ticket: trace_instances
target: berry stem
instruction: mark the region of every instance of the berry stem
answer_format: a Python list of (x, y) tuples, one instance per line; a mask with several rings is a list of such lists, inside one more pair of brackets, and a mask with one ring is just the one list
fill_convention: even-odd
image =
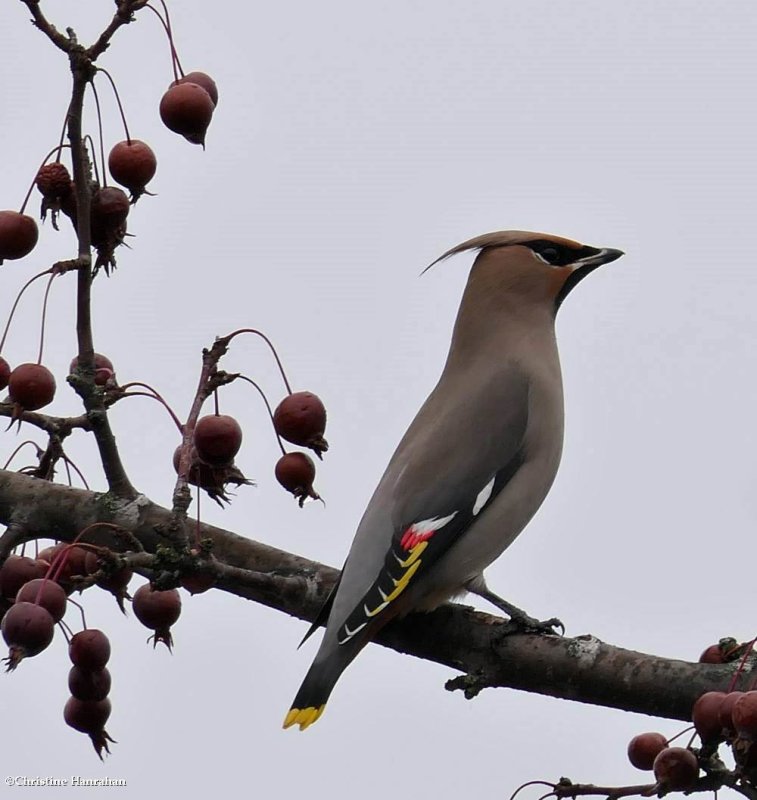
[(23, 294), (26, 290), (34, 281), (43, 276), (52, 272), (52, 269), (48, 269), (42, 272), (41, 272), (29, 279), (19, 292), (11, 309), (2, 337), (0, 340), (0, 352), (4, 351), (3, 350), (11, 322), (19, 302)]
[(23, 214), (27, 205), (36, 182), (36, 177), (39, 172), (46, 164), (53, 154), (58, 154), (56, 161), (59, 161), (60, 156), (60, 152), (63, 147), (71, 147), (67, 145), (62, 143), (49, 152), (41, 163), (27, 192), (21, 207), (19, 213)]
[(151, 397), (161, 403), (168, 412), (176, 425), (180, 433), (183, 433), (183, 427), (177, 416), (166, 401), (154, 388), (147, 384), (139, 381), (135, 381), (126, 384), (120, 387), (123, 392), (132, 387), (142, 387), (148, 390), (148, 392), (134, 392), (126, 393), (122, 396), (142, 396)]
[[(104, 150), (102, 116), (98, 93), (93, 79), (90, 84), (95, 102), (100, 150), (100, 156), (103, 173), (103, 186), (107, 185), (107, 179)], [(98, 174), (95, 168), (97, 182), (100, 183)], [(96, 169), (96, 157), (92, 159)], [(85, 139), (88, 138), (92, 139), (86, 135)], [(94, 145), (92, 145), (94, 155)], [(99, 69), (105, 73), (105, 70)]]
[(72, 488), (72, 479), (71, 470), (69, 465), (67, 461), (64, 460), (64, 466), (66, 471), (67, 477), (68, 486)]
[(258, 392), (262, 398), (266, 406), (274, 431), (276, 438), (282, 453), (282, 455), (286, 455), (287, 452), (283, 445), (281, 438), (276, 430), (273, 418), (273, 412), (269, 402), (265, 394), (259, 385), (253, 380), (241, 373), (238, 377), (252, 385)]
[(292, 394), (292, 390), (281, 361), (277, 352), (271, 340), (263, 333), (257, 329), (243, 328), (235, 331), (225, 337), (220, 338), (228, 346), (235, 337), (241, 334), (248, 333), (256, 335), (263, 339), (267, 344), (273, 354), (284, 382), (288, 394)]
[(685, 728), (681, 731), (673, 736), (667, 739), (667, 744), (668, 746), (677, 739), (684, 735), (690, 731), (694, 730), (694, 726), (690, 725)]
[(83, 535), (92, 529), (98, 527), (106, 527), (121, 533), (125, 532), (123, 528), (112, 523), (104, 522), (95, 522), (82, 529), (73, 540), (64, 547), (54, 558), (45, 576), (57, 580), (68, 557), (69, 551), (76, 546), (86, 550), (90, 550), (97, 553), (103, 549), (93, 544), (79, 541)]
[[(68, 602), (72, 604), (78, 608), (81, 616), (83, 629), (87, 629), (87, 625), (86, 620), (85, 613), (83, 605), (69, 597)], [(69, 627), (69, 632), (72, 633), (71, 629)]]
[[(103, 73), (108, 79), (113, 90), (124, 128), (127, 142), (131, 145), (131, 140), (126, 118), (119, 94), (114, 80), (108, 71), (101, 67), (97, 67), (97, 72)], [(94, 80), (92, 84), (94, 91)]]
[(59, 143), (57, 149), (56, 161), (60, 161), (61, 150), (65, 147), (70, 147), (70, 145), (64, 143), (66, 133), (69, 122), (69, 118), (71, 109), (71, 105), (70, 102), (64, 117), (64, 121), (59, 139)]
[(181, 77), (184, 77), (184, 72), (181, 66), (175, 46), (169, 10), (165, 0), (159, 0), (164, 12), (165, 16), (167, 30), (169, 37), (173, 59)]
[(538, 780), (533, 780), (520, 785), (511, 795), (509, 800), (514, 800), (521, 791), (526, 788), (537, 785), (544, 786), (554, 789), (554, 785), (546, 781)]
[(214, 407), (215, 415), (218, 416), (220, 412), (219, 409), (219, 398), (217, 388), (213, 393), (214, 403)]
[(37, 365), (41, 364), (43, 352), (44, 342), (45, 328), (48, 300), (51, 286), (54, 279), (57, 275), (57, 272), (52, 272), (48, 281), (45, 291), (43, 302), (40, 336), (39, 350), (38, 354)]
[(171, 53), (172, 63), (172, 69), (175, 81), (180, 79), (184, 74), (174, 43), (168, 10), (163, 0), (160, 0), (166, 15), (165, 20), (156, 8), (148, 2), (145, 7), (149, 8), (159, 19), (163, 27), (168, 39)]
[[(69, 466), (73, 468), (81, 480), (84, 486), (88, 490), (90, 490), (90, 487), (85, 477), (74, 461), (69, 458), (65, 453), (61, 453), (62, 457), (67, 470), (69, 470)], [(70, 470), (69, 472), (69, 485), (70, 483)]]
[(7, 470), (9, 466), (14, 458), (20, 451), (23, 447), (27, 445), (31, 445), (35, 447), (37, 452), (38, 459), (42, 453), (42, 451), (36, 443), (31, 440), (25, 440), (16, 447), (10, 455), (2, 468), (3, 470)]
[[(69, 625), (62, 620), (57, 623), (62, 632), (66, 641), (66, 643), (70, 645), (70, 642), (73, 635), (73, 632)], [(68, 601), (73, 603), (76, 602), (70, 599), (72, 598), (68, 598)]]

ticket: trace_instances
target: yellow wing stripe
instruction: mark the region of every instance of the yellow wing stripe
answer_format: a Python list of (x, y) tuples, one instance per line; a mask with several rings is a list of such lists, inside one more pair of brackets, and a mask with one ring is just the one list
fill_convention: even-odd
[(428, 545), (428, 541), (422, 541), (415, 545), (410, 551), (409, 557), (404, 561), (399, 561), (400, 565), (404, 568), (411, 566), (420, 556), (427, 547)]
[(319, 719), (325, 709), (325, 703), (319, 707), (309, 707), (302, 709), (293, 708), (288, 712), (282, 728), (286, 729), (294, 725), (299, 725), (300, 731), (304, 730)]
[[(372, 594), (374, 590), (378, 592), (380, 599), (377, 605), (372, 609), (368, 607), (366, 594), (362, 607), (363, 618), (355, 618), (359, 613), (356, 609), (342, 626), (338, 640), (340, 645), (345, 644), (367, 625), (369, 620), (381, 612), (406, 589), (411, 579), (422, 563), (420, 557), (428, 546), (428, 541), (422, 541), (413, 546), (408, 552), (408, 557), (403, 561), (392, 550), (392, 556), (404, 571), (399, 578), (392, 578), (390, 573), (387, 577), (392, 580), (393, 588), (389, 594), (384, 593), (377, 581), (368, 594)], [(349, 628), (351, 624), (355, 626), (353, 630)]]
[(385, 602), (390, 603), (400, 595), (407, 587), (410, 580), (421, 564), (421, 560), (415, 560), (399, 580), (395, 582), (395, 588), (387, 597)]

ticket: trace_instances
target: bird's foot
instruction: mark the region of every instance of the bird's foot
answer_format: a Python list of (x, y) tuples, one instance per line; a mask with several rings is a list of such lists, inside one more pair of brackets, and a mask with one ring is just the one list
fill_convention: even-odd
[(511, 611), (507, 612), (509, 617), (507, 626), (512, 628), (511, 633), (531, 633), (560, 636), (564, 635), (565, 631), (565, 627), (561, 620), (555, 617), (545, 620), (539, 620), (530, 616), (521, 610), (511, 606)]
[(542, 621), (532, 617), (518, 607), (502, 598), (490, 590), (481, 575), (465, 585), (468, 591), (486, 600), (505, 614), (509, 619), (506, 625), (506, 634), (517, 633), (532, 633), (562, 636), (565, 632), (565, 627), (561, 620), (555, 617)]

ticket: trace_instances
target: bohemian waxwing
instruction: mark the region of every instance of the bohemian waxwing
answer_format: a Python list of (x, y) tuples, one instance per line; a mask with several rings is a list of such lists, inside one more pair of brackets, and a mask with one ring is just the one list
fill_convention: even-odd
[(480, 250), (471, 270), (454, 328), (450, 350), (441, 377), (402, 439), (364, 513), (338, 583), (310, 632), (328, 618), (324, 639), (285, 720), (284, 728), (298, 724), (302, 731), (320, 717), (333, 688), (344, 669), (387, 622), (410, 611), (432, 609), (449, 599), (469, 591), (487, 598), (516, 619), (524, 614), (488, 591), (481, 572), (509, 546), (537, 511), (554, 481), (561, 455), (563, 436), (563, 402), (561, 374), (554, 330), (556, 311), (567, 294), (587, 273), (624, 255), (620, 250), (595, 248), (547, 234), (504, 230), (475, 237), (447, 251), (436, 262), (467, 250)]

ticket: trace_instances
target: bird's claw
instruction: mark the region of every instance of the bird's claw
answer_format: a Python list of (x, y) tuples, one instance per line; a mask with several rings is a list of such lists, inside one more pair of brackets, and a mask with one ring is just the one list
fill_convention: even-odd
[(512, 633), (533, 633), (545, 635), (563, 636), (565, 632), (565, 627), (563, 623), (560, 619), (555, 617), (542, 621), (523, 613), (521, 614), (512, 614), (509, 619), (507, 625), (513, 628)]

